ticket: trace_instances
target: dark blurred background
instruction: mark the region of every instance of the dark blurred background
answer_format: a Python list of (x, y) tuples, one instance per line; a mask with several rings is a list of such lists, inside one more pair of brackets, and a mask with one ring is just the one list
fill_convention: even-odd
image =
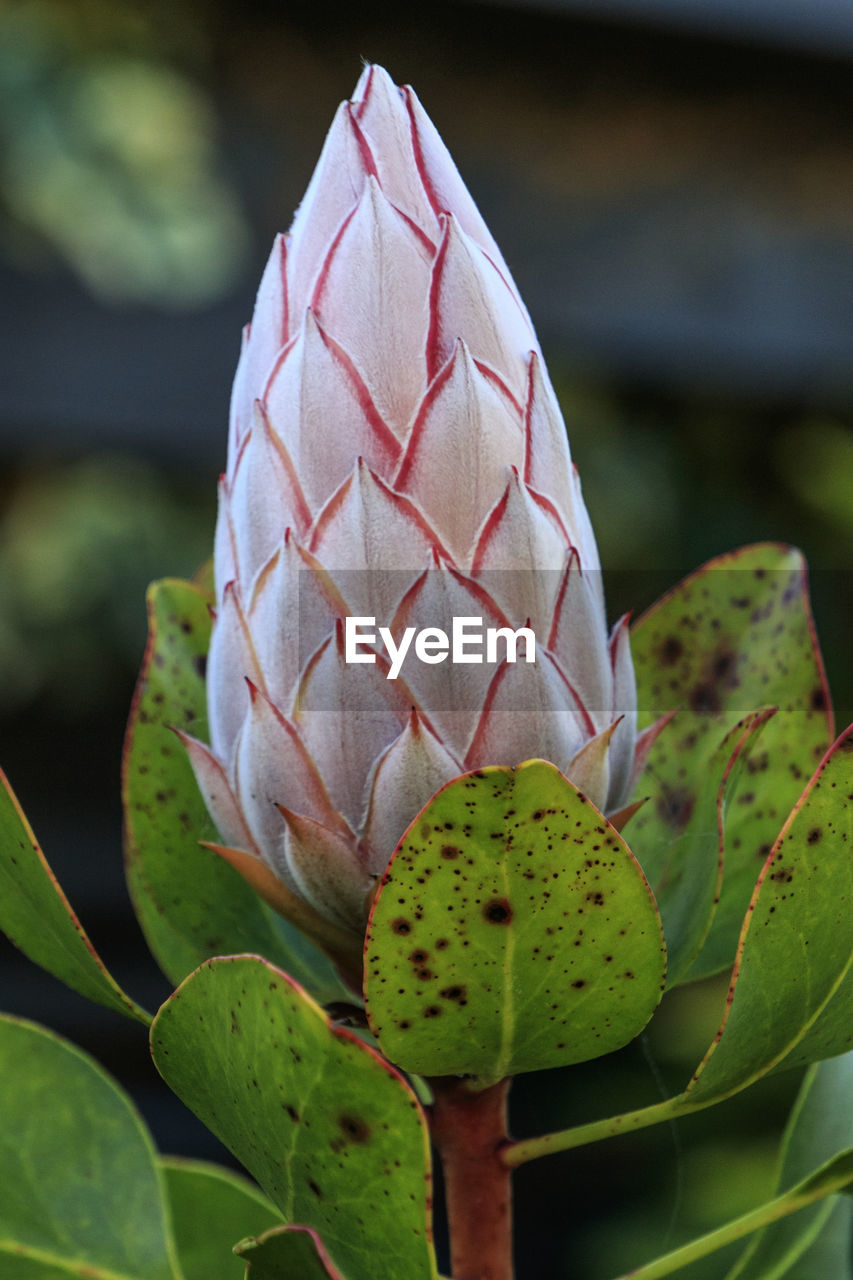
[[(240, 336), (274, 232), (288, 227), (338, 101), (351, 93), (364, 59), (383, 62), (397, 81), (412, 83), (439, 128), (504, 252), (537, 325), (560, 395), (609, 579), (611, 613), (641, 609), (680, 574), (741, 542), (770, 538), (798, 543), (811, 561), (816, 613), (841, 724), (853, 718), (849, 649), (853, 522), (853, 10), (843, 0), (548, 0), (389, 6), (206, 0), (5, 0), (0, 22), (0, 758), (71, 900), (114, 973), (149, 1008), (169, 990), (147, 953), (127, 900), (121, 865), (119, 761), (123, 728), (145, 637), (144, 588), (154, 576), (190, 575), (211, 550), (216, 475), (223, 464), (228, 397)], [(519, 1279), (602, 1280), (762, 1199), (772, 1179), (773, 1134), (798, 1082), (784, 1076), (746, 1097), (667, 1129), (549, 1160), (519, 1173)], [(645, 1041), (602, 1063), (518, 1082), (514, 1125), (523, 1134), (642, 1104), (682, 1086), (720, 1016), (721, 985), (670, 996)], [(4, 944), (0, 954), (0, 1007), (43, 1021), (88, 1048), (132, 1090), (164, 1150), (223, 1158), (213, 1142), (155, 1078), (141, 1030), (78, 1000)], [(713, 1280), (726, 1270), (719, 1258), (683, 1274)]]

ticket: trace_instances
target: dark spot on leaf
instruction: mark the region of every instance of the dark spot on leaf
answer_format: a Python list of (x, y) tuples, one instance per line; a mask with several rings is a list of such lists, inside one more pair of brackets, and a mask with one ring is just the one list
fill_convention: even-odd
[(441, 858), (448, 860), (454, 860), (460, 855), (460, 851), (458, 847), (450, 844), (444, 844), (441, 849)]
[(440, 991), (441, 997), (447, 1000), (464, 1002), (467, 994), (467, 988), (461, 985), (456, 985), (446, 988)]
[(671, 666), (676, 664), (683, 652), (683, 643), (677, 636), (669, 636), (662, 644), (660, 648), (660, 661), (663, 666)]
[(767, 771), (769, 763), (769, 756), (767, 751), (754, 754), (746, 761), (746, 770), (748, 774), (753, 775), (758, 773)]
[(316, 1182), (312, 1180), (308, 1180), (308, 1185), (313, 1194), (318, 1198), (321, 1199), (323, 1194), (320, 1188)]
[(725, 652), (718, 655), (715, 659), (713, 665), (713, 674), (716, 679), (721, 680), (730, 675), (736, 663), (735, 655), (730, 652)]
[(695, 801), (695, 796), (689, 789), (673, 787), (665, 789), (657, 800), (656, 806), (658, 814), (661, 819), (677, 829), (684, 827), (691, 816)]
[(813, 690), (811, 695), (810, 704), (813, 710), (818, 711), (824, 710), (826, 706), (826, 699), (825, 690), (821, 687)]
[(814, 827), (808, 832), (807, 841), (810, 844), (814, 844), (820, 841), (822, 837), (822, 829), (818, 827)]
[(717, 714), (723, 709), (719, 695), (711, 683), (700, 682), (690, 691), (689, 702), (690, 708), (697, 714)]
[(434, 1018), (440, 1016), (442, 1012), (441, 1007), (434, 1005), (432, 1005), (425, 1008), (423, 1017), (428, 1018)]
[(512, 918), (512, 909), (507, 899), (495, 899), (483, 907), (483, 914), (486, 920), (491, 923), (505, 925), (509, 923)]
[(193, 668), (200, 679), (204, 680), (206, 677), (207, 655), (195, 655), (192, 662)]
[(585, 987), (586, 981), (582, 979), (577, 979), (572, 983), (572, 987), (576, 989), (581, 989)]
[(360, 1144), (368, 1141), (370, 1137), (370, 1128), (363, 1119), (351, 1113), (342, 1113), (338, 1118), (338, 1125), (349, 1141)]

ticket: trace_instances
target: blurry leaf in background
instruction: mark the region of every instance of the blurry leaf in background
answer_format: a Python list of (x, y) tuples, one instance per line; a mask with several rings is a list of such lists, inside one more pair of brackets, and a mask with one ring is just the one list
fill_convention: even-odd
[(165, 482), (152, 465), (126, 455), (98, 455), (69, 465), (46, 465), (21, 474), (0, 507), (0, 712), (9, 711), (39, 696), (49, 696), (57, 711), (73, 714), (108, 696), (113, 682), (122, 690), (139, 661), (145, 641), (146, 621), (144, 594), (148, 583), (169, 567), (191, 574), (209, 551), (213, 512), (204, 500)]
[[(650, 1197), (638, 1191), (637, 1202), (615, 1205), (606, 1230), (584, 1232), (580, 1247), (590, 1269), (585, 1274), (606, 1276), (621, 1275), (643, 1258), (650, 1258), (681, 1244), (758, 1205), (771, 1194), (777, 1153), (775, 1143), (765, 1135), (742, 1133), (737, 1142), (705, 1137), (676, 1152), (677, 1172), (671, 1172), (666, 1196)], [(718, 1280), (744, 1246), (738, 1241), (725, 1252), (716, 1253), (677, 1273), (680, 1280)]]
[(780, 438), (777, 455), (778, 471), (793, 493), (827, 523), (840, 539), (838, 563), (848, 567), (853, 543), (853, 430), (841, 423), (828, 418), (807, 420), (789, 428)]
[(52, 246), (95, 293), (112, 302), (129, 301), (169, 306), (197, 305), (218, 298), (233, 281), (248, 247), (248, 228), (237, 199), (219, 168), (213, 109), (205, 93), (157, 48), (155, 32), (165, 43), (171, 22), (158, 22), (156, 9), (138, 4), (116, 7), (99, 0), (70, 4), (57, 0), (25, 0), (0, 7), (0, 139), (4, 143), (0, 171), (0, 200), (19, 231), (34, 232)]
[[(688, 496), (678, 482), (679, 459), (672, 432), (666, 434), (632, 418), (631, 414), (602, 388), (592, 388), (569, 378), (557, 380), (556, 385), (574, 457), (580, 468), (585, 497), (593, 519), (603, 564), (609, 569), (639, 569), (661, 561), (667, 554), (672, 529), (677, 526)], [(646, 601), (634, 601), (636, 607)]]

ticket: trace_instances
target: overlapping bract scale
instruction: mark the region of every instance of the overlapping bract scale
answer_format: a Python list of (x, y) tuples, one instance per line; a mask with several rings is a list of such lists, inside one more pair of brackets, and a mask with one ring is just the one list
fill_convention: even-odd
[[(626, 625), (607, 633), (597, 550), (558, 407), (534, 332), (509, 271), (438, 134), (410, 89), (398, 89), (382, 69), (370, 66), (336, 117), (290, 234), (276, 240), (244, 339), (232, 396), (227, 472), (222, 478), (215, 549), (216, 617), (207, 673), (211, 747), (185, 739), (199, 782), (225, 843), (263, 860), (290, 892), (336, 925), (362, 933), (369, 893), (406, 827), (439, 787), (466, 769), (544, 756), (569, 774), (600, 808), (617, 811), (627, 800), (636, 742), (636, 701)], [(453, 618), (477, 618), (499, 636), (491, 663), (420, 660), (411, 648), (395, 679), (379, 628), (398, 646), (426, 627), (452, 632)], [(347, 660), (345, 624), (355, 618), (373, 618), (357, 662)], [(536, 632), (535, 662), (511, 635), (522, 627)]]

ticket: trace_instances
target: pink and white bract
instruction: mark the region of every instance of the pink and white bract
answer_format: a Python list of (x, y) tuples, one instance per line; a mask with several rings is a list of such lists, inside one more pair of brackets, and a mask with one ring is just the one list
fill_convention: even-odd
[[(222, 479), (215, 553), (216, 617), (208, 668), (210, 747), (186, 739), (195, 772), (229, 857), (276, 905), (335, 953), (355, 945), (362, 937), (369, 894), (406, 827), (441, 784), (467, 770), (539, 757), (552, 761), (607, 813), (621, 809), (628, 799), (636, 751), (635, 687), (625, 619), (607, 635), (597, 550), (557, 404), (526, 309), (498, 250), (433, 125), (410, 88), (398, 89), (382, 69), (370, 66), (337, 114), (291, 231), (274, 245), (244, 342), (233, 390), (227, 472)], [(371, 615), (394, 632), (459, 616), (480, 616), (487, 626), (533, 627), (539, 644), (535, 664), (405, 664), (399, 679), (389, 680), (381, 649), (373, 665), (344, 662), (343, 617)]]

